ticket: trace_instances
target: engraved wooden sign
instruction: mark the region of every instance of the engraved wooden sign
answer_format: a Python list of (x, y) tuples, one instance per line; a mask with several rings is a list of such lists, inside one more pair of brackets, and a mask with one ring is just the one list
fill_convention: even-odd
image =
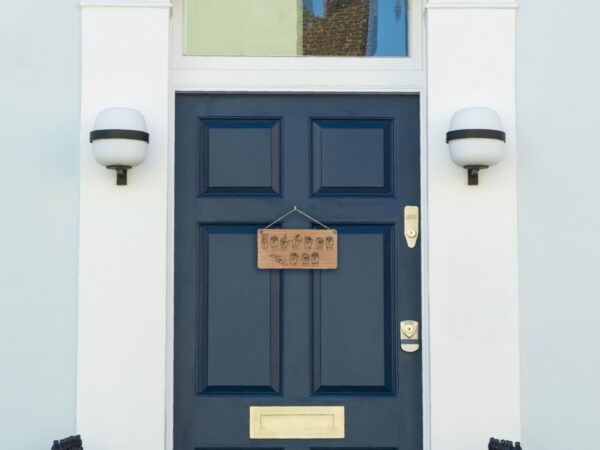
[(265, 269), (337, 269), (337, 230), (279, 229), (259, 229), (257, 233), (258, 259), (258, 269)]

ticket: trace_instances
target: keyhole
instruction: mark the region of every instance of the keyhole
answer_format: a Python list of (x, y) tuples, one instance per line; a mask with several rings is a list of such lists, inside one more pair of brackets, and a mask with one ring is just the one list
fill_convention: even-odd
[(415, 328), (411, 325), (406, 325), (405, 328), (405, 332), (407, 335), (411, 335), (413, 333), (414, 329)]

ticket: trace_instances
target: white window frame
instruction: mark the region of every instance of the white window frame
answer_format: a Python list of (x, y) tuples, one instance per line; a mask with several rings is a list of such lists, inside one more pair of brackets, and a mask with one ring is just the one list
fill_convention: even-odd
[(273, 57), (201, 56), (184, 56), (185, 27), (184, 22), (184, 0), (173, 0), (173, 6), (171, 54), (172, 58), (172, 85), (178, 91), (192, 91), (200, 89), (210, 91), (298, 91), (313, 92), (317, 91), (396, 92), (416, 92), (423, 88), (424, 81), (423, 58), (423, 28), (424, 13), (422, 0), (408, 0), (408, 35), (409, 57), (313, 57), (309, 56)]

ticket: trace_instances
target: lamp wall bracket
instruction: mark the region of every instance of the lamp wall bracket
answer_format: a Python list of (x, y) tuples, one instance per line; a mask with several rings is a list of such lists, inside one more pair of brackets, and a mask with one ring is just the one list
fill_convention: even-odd
[(468, 176), (468, 185), (478, 185), (478, 178), (479, 170), (486, 169), (490, 166), (480, 165), (470, 165), (463, 167), (467, 170)]
[(130, 167), (132, 166), (118, 165), (111, 165), (106, 167), (108, 168), (106, 169), (111, 169), (116, 171), (117, 176), (116, 181), (116, 185), (127, 185), (127, 171), (132, 168)]

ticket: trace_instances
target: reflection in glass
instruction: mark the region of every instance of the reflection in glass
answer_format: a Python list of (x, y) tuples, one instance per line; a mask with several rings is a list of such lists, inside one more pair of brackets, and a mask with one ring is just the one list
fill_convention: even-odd
[(185, 0), (185, 55), (265, 56), (407, 56), (407, 0)]
[(403, 56), (407, 55), (406, 34), (406, 0), (303, 0), (303, 19), (302, 54), (324, 56), (328, 55), (339, 56)]

